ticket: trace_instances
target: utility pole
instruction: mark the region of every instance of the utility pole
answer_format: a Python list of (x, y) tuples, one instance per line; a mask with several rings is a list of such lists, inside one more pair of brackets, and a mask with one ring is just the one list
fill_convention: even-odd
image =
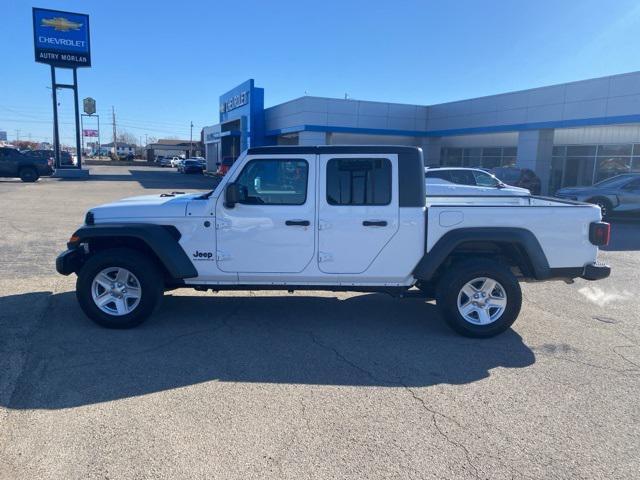
[(190, 149), (189, 156), (190, 158), (193, 154), (193, 143), (192, 139), (193, 127), (193, 123), (191, 120), (190, 125)]
[(20, 140), (20, 129), (16, 129), (16, 142), (19, 142)]
[(113, 136), (113, 140), (114, 156), (117, 156), (117, 152), (116, 131), (116, 123), (115, 110), (113, 105), (112, 108), (112, 116)]

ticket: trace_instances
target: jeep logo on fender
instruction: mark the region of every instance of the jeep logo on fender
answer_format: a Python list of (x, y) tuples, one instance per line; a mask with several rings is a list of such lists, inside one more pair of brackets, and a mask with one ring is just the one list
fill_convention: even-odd
[(209, 260), (214, 257), (213, 256), (213, 252), (201, 252), (196, 250), (193, 254), (193, 258), (197, 260)]

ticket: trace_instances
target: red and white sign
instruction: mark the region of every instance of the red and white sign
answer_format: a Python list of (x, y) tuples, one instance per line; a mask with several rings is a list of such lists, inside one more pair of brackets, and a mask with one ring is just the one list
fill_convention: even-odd
[(90, 129), (84, 129), (83, 132), (83, 136), (86, 137), (97, 137), (98, 135), (98, 130)]

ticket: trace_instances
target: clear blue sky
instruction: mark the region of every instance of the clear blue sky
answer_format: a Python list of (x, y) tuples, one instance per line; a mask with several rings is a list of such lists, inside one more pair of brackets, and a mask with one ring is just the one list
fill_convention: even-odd
[[(263, 1), (223, 2), (204, 0), (174, 2), (126, 1), (43, 1), (33, 4), (23, 0), (2, 1), (0, 100), (0, 126), (13, 139), (20, 128), (20, 138), (51, 139), (50, 73), (47, 66), (33, 62), (31, 6), (87, 13), (91, 16), (92, 68), (79, 70), (80, 97), (96, 97), (105, 137), (112, 104), (123, 128), (136, 135), (189, 137), (189, 121), (195, 123), (194, 137), (202, 126), (218, 122), (218, 96), (248, 78), (255, 78), (257, 86), (264, 87), (267, 107), (303, 95), (343, 97), (346, 91), (352, 98), (418, 104), (430, 104), (625, 72), (640, 70), (640, 4), (637, 0), (435, 1)], [(71, 110), (68, 100), (63, 109), (63, 141), (71, 143)]]

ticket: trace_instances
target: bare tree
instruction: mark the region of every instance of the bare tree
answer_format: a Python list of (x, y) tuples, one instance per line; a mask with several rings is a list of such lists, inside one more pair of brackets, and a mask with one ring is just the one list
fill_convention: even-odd
[(123, 143), (125, 143), (133, 145), (137, 145), (138, 141), (138, 137), (134, 134), (125, 130), (120, 130), (118, 133), (117, 137), (117, 141)]

